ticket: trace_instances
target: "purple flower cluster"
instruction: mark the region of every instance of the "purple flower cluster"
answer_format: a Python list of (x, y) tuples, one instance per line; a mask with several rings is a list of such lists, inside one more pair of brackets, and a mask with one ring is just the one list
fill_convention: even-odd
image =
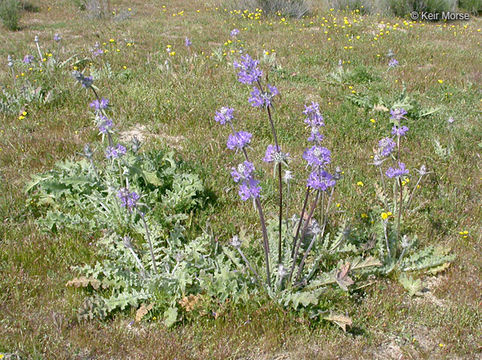
[(101, 55), (105, 53), (104, 52), (102, 49), (98, 48), (99, 49), (94, 49), (92, 52), (93, 56), (96, 57)]
[(230, 32), (230, 36), (233, 38), (236, 37), (239, 33), (240, 31), (238, 29), (234, 29)]
[(23, 59), (23, 63), (28, 64), (29, 64), (34, 60), (34, 56), (27, 54), (29, 55), (25, 55)]
[(264, 156), (263, 161), (269, 163), (274, 161), (276, 151), (276, 147), (275, 146), (270, 144), (269, 146), (268, 144), (265, 154), (265, 158)]
[(404, 109), (402, 108), (399, 108), (395, 109), (391, 109), (390, 111), (391, 119), (394, 120), (400, 121), (407, 113), (408, 112)]
[(389, 178), (399, 177), (403, 175), (407, 175), (409, 172), (409, 170), (405, 168), (405, 164), (401, 162), (398, 163), (398, 168), (395, 168), (391, 167), (387, 170), (385, 174)]
[(120, 199), (122, 208), (123, 207), (125, 207), (131, 211), (134, 207), (135, 208), (140, 197), (136, 192), (129, 192), (129, 189), (125, 188), (121, 188), (117, 193), (117, 197)]
[(106, 149), (106, 158), (111, 159), (119, 158), (121, 156), (126, 154), (126, 149), (123, 145), (119, 144), (118, 144), (114, 146), (108, 146)]
[(251, 93), (251, 96), (248, 101), (254, 107), (267, 107), (271, 106), (272, 101), (273, 97), (279, 94), (279, 93), (278, 89), (274, 86), (267, 84), (268, 90), (269, 91), (265, 92), (261, 92), (257, 87), (254, 87)]
[(113, 124), (112, 120), (102, 115), (100, 115), (99, 119), (98, 126), (100, 133), (105, 134), (106, 134), (112, 129), (113, 125)]
[(256, 180), (252, 178), (251, 177), (248, 181), (244, 182), (240, 185), (239, 191), (238, 193), (243, 201), (247, 201), (250, 197), (254, 199), (259, 197), (261, 191), (261, 187), (259, 185), (259, 181)]
[(278, 163), (284, 162), (289, 159), (290, 155), (289, 153), (284, 153), (280, 151), (278, 152), (275, 145), (269, 144), (271, 145), (268, 145), (265, 153), (265, 157), (263, 159), (264, 162), (271, 163), (273, 162)]
[(238, 76), (238, 81), (245, 84), (252, 84), (260, 79), (263, 73), (258, 67), (259, 62), (253, 59), (247, 54), (241, 57), (241, 62), (235, 61), (234, 64), (235, 69), (239, 69)]
[(91, 88), (93, 83), (93, 77), (91, 76), (84, 76), (81, 72), (77, 71), (73, 71), (72, 75), (73, 75), (76, 80), (81, 83), (82, 87), (86, 88), (87, 89)]
[(334, 186), (336, 182), (333, 178), (333, 176), (324, 170), (319, 170), (321, 171), (315, 171), (311, 172), (309, 176), (307, 181), (307, 185), (312, 188), (318, 190), (325, 191), (330, 187)]
[(82, 87), (87, 88), (87, 89), (91, 87), (93, 83), (93, 77), (91, 76), (84, 76), (81, 82)]
[(105, 98), (99, 99), (101, 100), (96, 99), (90, 103), (90, 107), (98, 111), (99, 110), (104, 110), (108, 108), (109, 104), (109, 100)]
[(305, 105), (305, 109), (302, 113), (307, 116), (304, 121), (311, 129), (311, 133), (308, 141), (317, 143), (321, 143), (324, 137), (321, 133), (321, 129), (320, 128), (324, 126), (324, 119), (319, 109), (319, 104), (312, 101), (312, 104), (308, 106)]
[(186, 47), (190, 47), (192, 45), (192, 41), (187, 37), (185, 39), (185, 45)]
[(314, 168), (307, 180), (307, 186), (316, 190), (325, 191), (330, 187), (334, 186), (336, 182), (332, 175), (323, 169), (331, 162), (331, 151), (325, 147), (319, 146), (324, 137), (321, 133), (321, 128), (325, 125), (323, 116), (320, 111), (318, 103), (312, 102), (312, 104), (305, 107), (303, 114), (307, 116), (304, 121), (310, 128), (311, 131), (308, 140), (316, 143), (310, 148), (306, 149), (302, 157), (307, 161), (308, 165)]
[(244, 161), (241, 165), (240, 163), (237, 168), (232, 167), (231, 176), (232, 176), (234, 181), (237, 183), (241, 181), (245, 181), (252, 177), (252, 173), (253, 173), (255, 169), (253, 164), (252, 163), (248, 161)]
[(388, 67), (391, 68), (393, 68), (399, 65), (399, 63), (395, 58), (391, 58), (388, 63)]
[(100, 56), (100, 55), (104, 54), (104, 52), (100, 47), (100, 45), (97, 41), (94, 46), (94, 49), (91, 50), (94, 57)]
[(230, 122), (234, 119), (234, 108), (223, 107), (218, 111), (216, 111), (214, 119), (222, 125), (223, 125)]
[(404, 136), (409, 129), (407, 126), (393, 126), (392, 131), (392, 135), (400, 136)]
[(252, 134), (248, 132), (244, 131), (239, 131), (238, 133), (232, 134), (229, 135), (227, 143), (227, 147), (231, 150), (238, 149), (242, 149), (251, 142)]
[(53, 37), (53, 40), (57, 42), (60, 42), (62, 38), (60, 34), (56, 33), (55, 33)]
[(241, 164), (239, 164), (237, 168), (232, 169), (231, 175), (236, 183), (240, 183), (239, 192), (238, 192), (242, 200), (245, 201), (251, 198), (255, 198), (259, 197), (261, 189), (259, 182), (253, 178), (254, 166), (251, 162), (245, 161)]
[(327, 148), (315, 145), (303, 152), (303, 158), (307, 161), (309, 166), (316, 167), (324, 167), (331, 162), (331, 152)]
[(393, 139), (389, 137), (384, 137), (386, 138), (381, 139), (378, 144), (379, 148), (379, 152), (381, 156), (385, 157), (389, 156), (396, 146), (396, 144), (393, 140)]
[(302, 114), (306, 115), (306, 117), (304, 121), (306, 124), (312, 127), (314, 126), (318, 127), (322, 127), (326, 124), (324, 124), (324, 119), (321, 113), (319, 108), (319, 104), (315, 102), (312, 102), (312, 104), (308, 106), (305, 105), (305, 109)]

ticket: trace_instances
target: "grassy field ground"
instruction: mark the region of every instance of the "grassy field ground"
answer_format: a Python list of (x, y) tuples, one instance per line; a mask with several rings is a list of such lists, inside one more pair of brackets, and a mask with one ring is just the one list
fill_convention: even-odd
[[(271, 59), (275, 65), (269, 76), (282, 95), (274, 114), (282, 144), (293, 154), (301, 154), (307, 133), (302, 123), (303, 104), (318, 100), (326, 120), (326, 146), (333, 150), (333, 162), (344, 170), (344, 178), (335, 200), (358, 227), (370, 219), (376, 172), (369, 164), (373, 146), (389, 131), (388, 114), (360, 108), (348, 99), (351, 95), (396, 98), (404, 89), (424, 109), (438, 110), (409, 123), (411, 130), (403, 149), (408, 166), (425, 164), (432, 173), (421, 185), (420, 209), (405, 225), (426, 244), (449, 246), (457, 257), (449, 269), (435, 277), (423, 276), (426, 292), (413, 298), (394, 280), (379, 280), (367, 289), (361, 299), (347, 299), (346, 311), (355, 321), (347, 334), (330, 323), (311, 323), (269, 302), (229, 310), (214, 320), (205, 317), (167, 329), (157, 321), (130, 325), (134, 313), (121, 313), (108, 321), (77, 322), (74, 310), (82, 300), (82, 292), (64, 286), (73, 276), (69, 267), (92, 260), (91, 234), (80, 232), (43, 233), (39, 230), (23, 189), (32, 174), (50, 169), (59, 160), (78, 157), (85, 143), (100, 141), (89, 116), (87, 93), (72, 80), (73, 61), (54, 73), (50, 82), (58, 97), (46, 104), (33, 104), (12, 115), (1, 114), (0, 133), (1, 180), (0, 185), (0, 352), (4, 358), (47, 359), (395, 359), (474, 359), (481, 356), (480, 207), (481, 94), (481, 19), (451, 23), (414, 23), (403, 19), (317, 9), (312, 16), (297, 20), (274, 16), (240, 14), (202, 1), (113, 1), (114, 20), (91, 20), (70, 1), (61, 0), (53, 2), (39, 1), (39, 12), (23, 14), (20, 31), (0, 30), (1, 81), (8, 90), (14, 86), (6, 56), (21, 60), (25, 54), (36, 54), (34, 38), (38, 34), (44, 52), (65, 59), (75, 54), (75, 59), (89, 57), (96, 41), (105, 52), (101, 59), (82, 66), (94, 68), (100, 61), (109, 62), (113, 76), (103, 76), (97, 85), (114, 104), (118, 133), (136, 132), (146, 138), (146, 148), (171, 147), (197, 170), (218, 199), (203, 215), (224, 242), (243, 225), (249, 233), (259, 232), (253, 207), (239, 201), (228, 171), (235, 161), (233, 153), (225, 149), (226, 130), (214, 123), (214, 111), (228, 104), (242, 112), (246, 128), (254, 134), (253, 153), (263, 154), (271, 139), (263, 115), (246, 104), (247, 89), (236, 82), (232, 63), (238, 55), (230, 51), (241, 46), (254, 57)], [(264, 178), (268, 215), (276, 212), (274, 179)], [(35, 78), (40, 82), (49, 74), (34, 74), (26, 68), (16, 74), (18, 83)], [(336, 73), (339, 61), (349, 74), (339, 81), (329, 74)], [(400, 65), (389, 70), (387, 54), (392, 49)], [(230, 41), (230, 30), (240, 28), (239, 41)], [(304, 168), (300, 155), (291, 163), (294, 170)], [(54, 32), (63, 36), (59, 47), (53, 40)], [(167, 58), (171, 62), (169, 74), (162, 65)], [(189, 49), (183, 45), (186, 36), (193, 42)], [(300, 174), (295, 180), (298, 185), (305, 181)], [(301, 191), (294, 196), (302, 200)]]

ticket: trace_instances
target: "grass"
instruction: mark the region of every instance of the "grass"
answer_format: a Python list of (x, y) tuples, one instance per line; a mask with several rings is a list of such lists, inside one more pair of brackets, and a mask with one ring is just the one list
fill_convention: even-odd
[[(55, 89), (62, 93), (52, 104), (27, 106), (25, 117), (2, 114), (0, 129), (1, 188), (0, 205), (0, 352), (33, 359), (142, 358), (170, 359), (281, 358), (474, 358), (480, 355), (480, 180), (480, 68), (480, 19), (474, 17), (467, 23), (412, 23), (400, 19), (316, 10), (313, 16), (297, 20), (248, 16), (243, 17), (201, 2), (170, 1), (163, 7), (154, 1), (112, 2), (115, 12), (131, 11), (126, 21), (90, 20), (69, 1), (50, 3), (38, 1), (40, 11), (20, 20), (22, 31), (13, 33), (0, 29), (0, 59), (11, 53), (18, 60), (28, 53), (35, 54), (33, 39), (38, 34), (44, 47), (56, 50), (52, 37), (57, 31), (63, 35), (62, 57), (77, 53), (79, 60), (97, 40), (111, 51), (104, 55), (116, 75), (127, 70), (130, 75), (99, 80), (98, 85), (104, 95), (114, 101), (119, 133), (140, 124), (152, 135), (146, 147), (172, 146), (201, 173), (205, 182), (218, 195), (218, 201), (205, 215), (220, 238), (226, 240), (243, 226), (251, 233), (258, 233), (256, 214), (248, 205), (240, 203), (228, 173), (236, 158), (224, 148), (226, 132), (213, 121), (214, 111), (227, 104), (245, 112), (242, 121), (255, 137), (252, 154), (264, 152), (271, 139), (262, 115), (246, 105), (247, 89), (236, 83), (232, 67), (233, 55), (210, 56), (214, 49), (232, 47), (224, 45), (233, 27), (241, 29), (240, 39), (246, 51), (259, 57), (266, 51), (276, 54), (276, 61), (280, 68), (269, 75), (283, 95), (275, 114), (281, 143), (293, 154), (300, 154), (305, 145), (305, 129), (299, 125), (304, 103), (319, 101), (326, 120), (326, 146), (333, 150), (333, 162), (341, 166), (345, 173), (336, 200), (358, 226), (363, 226), (362, 212), (370, 214), (375, 170), (368, 165), (373, 146), (390, 128), (387, 114), (367, 112), (348, 101), (346, 96), (353, 93), (396, 97), (404, 87), (424, 108), (441, 107), (437, 113), (414, 121), (404, 149), (408, 167), (425, 163), (432, 172), (420, 190), (427, 201), (405, 226), (420, 237), (423, 244), (449, 245), (458, 258), (447, 271), (435, 278), (424, 278), (428, 290), (423, 297), (411, 299), (399, 284), (387, 280), (379, 281), (364, 292), (346, 299), (345, 309), (354, 319), (354, 326), (346, 335), (330, 324), (312, 324), (269, 302), (240, 309), (226, 309), (217, 320), (204, 317), (167, 331), (159, 322), (128, 326), (134, 315), (127, 312), (105, 322), (77, 323), (74, 310), (82, 300), (81, 292), (64, 287), (71, 278), (70, 266), (90, 261), (93, 255), (91, 234), (79, 233), (40, 234), (21, 188), (32, 174), (50, 169), (56, 161), (79, 155), (84, 143), (98, 141), (90, 119), (84, 91), (74, 85), (68, 67), (55, 72)], [(340, 59), (353, 73), (342, 85), (332, 82), (326, 75), (335, 70)], [(177, 52), (171, 58), (175, 76), (168, 76), (158, 69), (168, 44)], [(445, 148), (453, 138), (454, 151), (447, 159), (436, 154), (432, 142), (436, 137)], [(392, 48), (401, 66), (387, 72), (387, 51)], [(192, 50), (199, 55), (190, 65), (183, 37), (189, 36), (193, 43)], [(5, 63), (0, 73), (1, 83), (11, 89), (11, 76)], [(20, 83), (27, 78), (42, 80), (42, 75), (27, 71), (16, 80)], [(277, 207), (273, 197), (265, 199), (268, 214), (274, 215)], [(275, 191), (268, 167), (264, 181), (269, 192)], [(300, 156), (291, 163), (294, 170), (304, 169)], [(446, 121), (450, 115), (456, 119), (450, 130)], [(300, 173), (295, 180), (299, 186), (304, 180)], [(458, 232), (469, 231), (465, 239)], [(301, 192), (294, 194), (301, 201)]]

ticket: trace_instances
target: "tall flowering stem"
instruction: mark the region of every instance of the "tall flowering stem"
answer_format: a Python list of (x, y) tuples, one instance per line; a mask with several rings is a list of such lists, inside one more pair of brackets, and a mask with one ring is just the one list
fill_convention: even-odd
[(310, 191), (310, 187), (307, 187), (306, 193), (300, 217), (295, 235), (295, 236), (293, 241), (292, 252), (291, 256), (294, 262), (296, 256), (298, 252), (299, 244), (297, 244), (297, 241), (299, 236), (302, 223), (306, 209), (309, 197)]
[[(403, 164), (403, 169), (400, 173), (394, 175), (397, 177), (399, 190), (399, 203), (397, 215), (397, 237), (400, 242), (400, 238), (401, 240), (400, 229), (401, 216), (403, 209), (403, 194), (402, 181), (401, 176), (405, 174), (409, 174), (407, 169), (405, 173), (405, 164), (401, 163), (400, 156), (401, 153), (400, 148), (400, 143), (401, 137), (405, 135), (408, 130), (409, 130), (407, 126), (401, 126), (401, 119), (404, 118), (407, 113), (406, 109), (400, 108), (397, 109), (393, 109), (390, 111), (391, 119), (395, 121), (396, 125), (392, 129), (392, 135), (397, 135), (397, 161), (401, 170)], [(386, 175), (390, 177), (389, 173)]]
[(232, 170), (231, 174), (235, 182), (240, 183), (239, 195), (243, 201), (253, 198), (256, 207), (259, 215), (262, 232), (265, 257), (267, 280), (268, 287), (271, 287), (271, 277), (269, 259), (269, 244), (265, 218), (259, 197), (260, 189), (258, 185), (258, 181), (254, 179), (253, 175), (254, 167), (249, 159), (246, 147), (250, 143), (252, 135), (250, 133), (242, 131), (238, 132), (235, 129), (233, 124), (234, 116), (234, 109), (226, 107), (222, 107), (215, 115), (214, 120), (222, 125), (229, 124), (233, 133), (228, 137), (227, 147), (232, 150), (241, 150), (244, 156), (245, 162)]
[[(296, 265), (296, 261), (298, 254), (301, 242), (305, 235), (310, 223), (316, 207), (317, 206), (320, 193), (320, 190), (318, 190), (314, 201), (309, 212), (309, 214), (306, 220), (303, 228), (299, 242), (297, 244), (294, 256), (294, 258), (290, 271), (288, 278), (288, 281), (291, 281), (294, 270)], [(299, 271), (298, 276), (300, 275), (301, 271)], [(306, 255), (308, 251), (304, 254)], [(300, 266), (302, 265), (301, 263)]]
[[(263, 73), (258, 67), (258, 61), (254, 60), (247, 54), (241, 58), (242, 62), (234, 62), (234, 68), (239, 69), (238, 76), (238, 81), (242, 83), (252, 85), (253, 83), (258, 86), (253, 88), (249, 101), (253, 107), (265, 107), (268, 115), (277, 155), (281, 155), (281, 151), (278, 140), (271, 112), (272, 102), (273, 97), (279, 94), (278, 93), (277, 87), (267, 84), (267, 90), (265, 91), (262, 85), (261, 80)], [(281, 264), (282, 258), (282, 230), (283, 208), (283, 195), (282, 172), (282, 168), (281, 161), (276, 161), (275, 165), (278, 169), (279, 208), (279, 219), (278, 226), (279, 230), (278, 247), (278, 264)], [(279, 158), (282, 156), (276, 156)]]
[[(289, 276), (289, 281), (291, 281), (292, 277), (297, 261), (299, 249), (302, 241), (310, 224), (315, 209), (318, 204), (320, 193), (322, 194), (322, 203), (323, 231), (326, 226), (326, 216), (324, 206), (324, 202), (325, 192), (331, 187), (332, 189), (327, 207), (327, 212), (331, 204), (331, 199), (333, 195), (333, 188), (341, 172), (337, 169), (334, 177), (325, 170), (327, 165), (331, 163), (331, 151), (321, 145), (324, 137), (321, 133), (321, 129), (324, 125), (324, 120), (319, 108), (319, 104), (314, 102), (310, 105), (305, 107), (303, 114), (306, 115), (305, 122), (309, 127), (312, 132), (307, 140), (316, 144), (304, 151), (303, 157), (307, 162), (309, 167), (313, 170), (310, 174), (307, 180), (307, 192), (300, 220), (294, 242), (294, 253), (292, 257), (293, 261)], [(310, 189), (317, 190), (316, 196), (304, 225), (299, 241), (298, 240), (299, 231), (301, 224), (304, 219), (304, 214), (309, 195)], [(316, 240), (317, 236), (315, 235), (305, 252), (299, 266), (296, 279), (298, 281), (301, 276), (305, 262)]]
[(39, 65), (42, 66), (43, 57), (39, 44), (39, 37), (36, 35), (34, 39), (34, 41), (36, 45), (38, 51), (39, 57)]
[[(258, 77), (256, 81), (259, 91), (254, 90), (252, 91), (250, 101), (253, 106), (264, 106), (266, 109), (275, 145), (276, 151), (279, 155), (281, 152), (276, 131), (271, 111), (272, 103), (271, 98), (278, 94), (276, 87), (267, 84), (268, 92), (265, 92), (259, 77)], [(283, 207), (283, 194), (282, 171), (282, 166), (281, 162), (277, 162), (276, 166), (278, 167), (278, 179), (279, 201), (279, 222), (278, 226), (279, 230), (278, 247), (278, 264), (281, 264), (282, 260), (282, 229)]]
[[(267, 277), (267, 281), (268, 287), (271, 287), (271, 280), (270, 271), (269, 256), (270, 250), (265, 218), (264, 219), (264, 214), (261, 203), (259, 197), (255, 197), (254, 201), (259, 214), (262, 231), (263, 241), (263, 246), (265, 254), (265, 262)], [(248, 154), (245, 148), (243, 148), (243, 152), (245, 159), (249, 162)]]
[(414, 194), (420, 183), (424, 175), (427, 175), (428, 173), (425, 165), (422, 165), (419, 171), (418, 169), (419, 177), (410, 195), (409, 199), (407, 203), (407, 209), (409, 209), (409, 207), (413, 198)]
[[(278, 264), (281, 264), (282, 258), (282, 228), (283, 206), (283, 194), (282, 171), (282, 166), (281, 161), (278, 165), (278, 175), (279, 197), (279, 231), (278, 254)], [(275, 129), (271, 115), (270, 106), (267, 106), (268, 115), (271, 125), (273, 135), (277, 152), (280, 153), (280, 150)]]
[(8, 55), (7, 60), (8, 67), (11, 69), (12, 76), (14, 84), (15, 86), (16, 84), (16, 80), (15, 71), (13, 67), (14, 65), (13, 60), (11, 55)]

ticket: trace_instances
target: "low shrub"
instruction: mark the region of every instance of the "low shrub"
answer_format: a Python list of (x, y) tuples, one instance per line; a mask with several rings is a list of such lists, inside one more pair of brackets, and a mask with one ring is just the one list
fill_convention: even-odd
[(242, 10), (247, 9), (254, 12), (257, 9), (261, 9), (264, 13), (269, 15), (274, 14), (280, 14), (283, 16), (298, 18), (308, 15), (311, 10), (311, 3), (307, 0), (235, 0), (231, 2), (230, 6)]
[(477, 15), (482, 12), (482, 0), (459, 0), (459, 8), (468, 12), (469, 12), (474, 15)]
[(411, 12), (419, 12), (439, 13), (453, 11), (456, 9), (457, 1), (455, 0), (388, 0), (388, 4), (391, 11), (395, 16), (403, 17), (407, 17)]

